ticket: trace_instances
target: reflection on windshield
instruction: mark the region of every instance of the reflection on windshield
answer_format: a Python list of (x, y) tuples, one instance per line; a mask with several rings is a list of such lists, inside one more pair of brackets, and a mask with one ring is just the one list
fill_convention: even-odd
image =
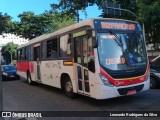
[[(143, 37), (141, 34), (129, 33), (107, 33), (99, 33), (98, 36), (98, 48), (100, 63), (102, 66), (111, 70), (125, 70), (137, 68), (141, 67), (147, 64), (147, 57), (144, 45)], [(121, 43), (122, 44), (118, 44), (117, 41)]]

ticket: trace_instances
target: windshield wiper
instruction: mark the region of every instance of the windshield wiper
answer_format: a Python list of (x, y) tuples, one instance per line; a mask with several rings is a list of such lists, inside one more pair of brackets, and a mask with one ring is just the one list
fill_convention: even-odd
[(110, 34), (115, 36), (115, 41), (118, 46), (120, 46), (122, 52), (125, 59), (126, 59), (126, 63), (129, 67), (130, 66), (129, 59), (128, 61), (128, 56), (125, 54), (127, 54), (124, 49), (124, 48), (121, 37), (117, 36), (117, 35), (113, 30), (109, 30), (109, 32)]
[(117, 35), (113, 30), (109, 30), (109, 32), (110, 34), (115, 36), (116, 40), (115, 38), (115, 42), (116, 42), (118, 46), (120, 46), (123, 52), (124, 52), (123, 44), (122, 41), (121, 37), (117, 36)]

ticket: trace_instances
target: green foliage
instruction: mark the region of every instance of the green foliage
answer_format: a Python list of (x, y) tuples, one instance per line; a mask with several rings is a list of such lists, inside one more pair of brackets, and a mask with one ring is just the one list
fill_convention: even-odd
[(21, 35), (22, 37), (31, 39), (35, 37), (39, 36), (43, 34), (46, 28), (46, 26), (48, 26), (50, 19), (49, 19), (46, 17), (42, 15), (36, 15), (32, 12), (23, 12), (23, 13), (18, 15), (19, 19), (20, 17), (20, 22), (14, 22), (13, 25), (12, 29), (13, 33), (18, 34), (16, 35)]
[(9, 32), (11, 24), (12, 24), (11, 21), (11, 17), (5, 13), (6, 14), (4, 14), (0, 12), (0, 34), (4, 33), (5, 31), (5, 33)]
[(74, 19), (68, 16), (62, 14), (57, 11), (46, 11), (42, 14), (38, 15), (36, 15), (32, 12), (24, 12), (18, 16), (20, 18), (20, 22), (14, 22), (12, 26), (12, 32), (25, 38), (27, 38), (32, 39), (46, 33), (50, 32), (55, 31), (63, 27), (65, 27), (69, 25), (74, 23)]
[(148, 1), (143, 0), (139, 0), (138, 5), (138, 15), (139, 15), (141, 19), (145, 24), (146, 40), (147, 38), (148, 43), (152, 43), (154, 44), (154, 48), (158, 50), (160, 50), (160, 21), (159, 23), (160, 19), (160, 0), (146, 0)]
[(51, 4), (52, 9), (55, 10), (59, 10), (62, 14), (66, 14), (68, 16), (77, 17), (77, 21), (79, 21), (79, 15), (78, 11), (81, 10), (85, 13), (86, 16), (86, 14), (85, 10), (88, 6), (92, 6), (97, 0), (59, 0), (61, 1), (57, 4)]
[[(136, 14), (137, 14), (137, 6), (136, 2), (135, 2), (131, 0), (108, 0), (108, 2), (116, 3), (120, 4), (122, 9), (126, 9), (131, 11)], [(123, 11), (121, 11), (121, 16), (114, 16), (106, 14), (106, 12), (105, 12), (107, 8), (106, 9), (106, 5), (103, 5), (102, 8), (103, 11), (101, 15), (100, 16), (104, 18), (115, 18), (113, 17), (118, 18), (124, 19), (135, 20), (140, 20), (138, 19), (134, 16), (127, 12)]]
[[(106, 8), (105, 7), (106, 0), (59, 0), (59, 4), (51, 4), (52, 10), (50, 11), (46, 11), (40, 15), (36, 15), (32, 12), (24, 12), (17, 17), (21, 18), (19, 22), (14, 21), (14, 22), (11, 21), (11, 17), (9, 15), (0, 13), (0, 34), (4, 32), (8, 32), (16, 34), (22, 36), (22, 37), (31, 39), (46, 33), (55, 31), (62, 28), (74, 23), (76, 17), (79, 18), (78, 12), (79, 10), (84, 11), (85, 14), (87, 12), (85, 11), (88, 6), (92, 6), (96, 4), (99, 8), (103, 10), (101, 17), (111, 17), (113, 16), (109, 16), (104, 12)], [(145, 25), (146, 36), (148, 43), (153, 43), (155, 48), (159, 50), (160, 40), (160, 21), (160, 0), (136, 0), (139, 2), (134, 2), (134, 0), (109, 0), (107, 1), (114, 2), (121, 4), (121, 8), (130, 10), (131, 11), (138, 15), (139, 17), (138, 19), (125, 12), (122, 12), (122, 16), (120, 18), (135, 20), (141, 22), (143, 22)]]
[(50, 26), (48, 27), (48, 31), (45, 32), (53, 32), (57, 30), (61, 29), (70, 25), (74, 23), (75, 19), (72, 17), (65, 14), (63, 14), (55, 10), (56, 11), (50, 11), (50, 13), (48, 13), (53, 15), (51, 16), (55, 16), (51, 19)]
[(12, 59), (15, 60), (16, 58), (16, 52), (18, 45), (17, 45), (12, 42), (7, 43), (5, 46), (3, 46), (1, 51), (5, 53), (10, 51), (12, 54)]
[[(143, 22), (145, 26), (145, 33), (147, 41), (147, 43), (153, 43), (155, 49), (160, 50), (160, 21), (160, 0), (138, 0), (138, 2), (134, 2), (130, 0), (110, 0), (111, 2), (115, 2), (121, 4), (121, 8), (130, 10), (131, 11), (135, 13), (140, 18), (136, 18), (132, 16), (129, 14), (123, 12), (122, 16), (119, 18), (135, 20), (141, 22), (141, 23)], [(103, 17), (111, 17), (107, 15), (106, 15), (104, 11), (101, 15)]]

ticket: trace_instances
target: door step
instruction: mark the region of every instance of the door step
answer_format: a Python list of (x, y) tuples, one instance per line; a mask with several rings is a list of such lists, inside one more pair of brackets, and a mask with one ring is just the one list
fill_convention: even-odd
[(36, 80), (36, 82), (41, 83), (43, 82), (40, 80)]

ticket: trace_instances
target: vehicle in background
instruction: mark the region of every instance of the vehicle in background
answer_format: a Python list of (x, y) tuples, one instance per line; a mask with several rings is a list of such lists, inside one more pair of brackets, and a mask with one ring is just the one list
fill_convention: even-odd
[(2, 80), (6, 80), (15, 79), (20, 79), (20, 77), (17, 73), (17, 70), (15, 66), (13, 65), (3, 65), (1, 66), (2, 72)]
[(150, 88), (154, 89), (155, 88), (160, 88), (160, 55), (158, 55), (158, 56), (151, 60), (150, 63)]

